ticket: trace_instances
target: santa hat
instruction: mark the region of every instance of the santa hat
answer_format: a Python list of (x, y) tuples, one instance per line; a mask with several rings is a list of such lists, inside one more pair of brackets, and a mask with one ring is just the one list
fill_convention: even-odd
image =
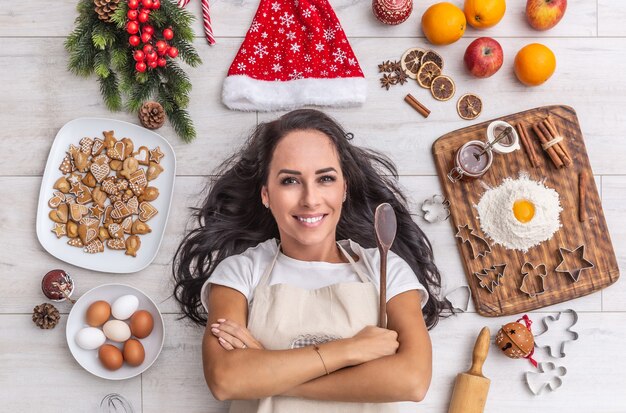
[(351, 107), (363, 103), (366, 97), (366, 82), (358, 62), (343, 30), (328, 0), (262, 0), (245, 38), (230, 68), (223, 86), (222, 98), (225, 105), (234, 110), (261, 111), (287, 110), (307, 105)]

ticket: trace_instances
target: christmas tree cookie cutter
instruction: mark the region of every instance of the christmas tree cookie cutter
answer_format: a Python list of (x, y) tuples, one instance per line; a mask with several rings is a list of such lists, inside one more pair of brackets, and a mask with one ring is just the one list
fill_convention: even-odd
[(453, 313), (461, 312), (465, 312), (469, 309), (469, 305), (471, 297), (471, 291), (468, 285), (463, 285), (456, 288), (447, 294), (444, 298), (451, 304)]
[[(563, 366), (557, 366), (552, 362), (540, 362), (538, 366), (539, 372), (531, 371), (527, 371), (524, 375), (527, 386), (532, 393), (536, 396), (540, 394), (545, 389), (553, 392), (561, 386), (563, 382), (562, 377), (567, 374), (567, 369)], [(545, 379), (549, 374), (550, 376), (548, 380)]]
[[(526, 294), (531, 298), (546, 292), (545, 285), (545, 279), (547, 275), (546, 265), (542, 263), (536, 266), (527, 261), (522, 266), (520, 270), (521, 274), (524, 275), (520, 288), (520, 290)], [(532, 285), (536, 283), (538, 284), (536, 286)]]
[[(474, 275), (480, 280), (479, 285), (484, 288), (491, 293), (493, 293), (495, 288), (500, 285), (500, 280), (505, 274), (507, 264), (497, 264), (490, 267), (485, 268), (480, 272), (475, 272)], [(495, 277), (490, 277), (489, 272), (495, 273)]]
[(491, 247), (487, 241), (483, 238), (475, 234), (473, 228), (469, 227), (469, 223), (462, 226), (461, 225), (457, 226), (458, 230), (454, 237), (460, 238), (462, 243), (467, 243), (469, 246), (472, 258), (472, 259), (476, 259), (478, 257), (483, 257), (491, 252)]
[[(557, 313), (556, 316), (549, 315), (543, 318), (542, 322), (544, 326), (544, 331), (536, 336), (536, 346), (542, 348), (548, 348), (550, 355), (554, 358), (561, 358), (565, 357), (565, 344), (568, 342), (578, 340), (579, 334), (571, 329), (578, 321), (578, 315), (576, 311), (572, 309), (568, 309)], [(564, 340), (562, 337), (557, 337), (557, 340), (553, 338), (555, 334), (562, 334), (560, 330), (563, 330), (567, 336)], [(564, 323), (569, 324), (563, 329), (556, 331), (556, 325), (563, 324)], [(562, 317), (565, 314), (571, 314), (569, 321)], [(560, 346), (552, 343), (556, 341), (560, 343)]]
[[(585, 248), (585, 244), (582, 244), (573, 250), (568, 249), (563, 247), (559, 247), (559, 252), (561, 260), (557, 267), (555, 268), (555, 272), (566, 273), (576, 282), (580, 279), (580, 274), (583, 270), (596, 267), (593, 263), (584, 258)], [(574, 255), (578, 262), (578, 263), (570, 268), (566, 263), (567, 258)]]
[(423, 213), (423, 219), (430, 223), (440, 222), (444, 221), (448, 219), (450, 215), (450, 202), (442, 195), (436, 194), (422, 202), (421, 209)]

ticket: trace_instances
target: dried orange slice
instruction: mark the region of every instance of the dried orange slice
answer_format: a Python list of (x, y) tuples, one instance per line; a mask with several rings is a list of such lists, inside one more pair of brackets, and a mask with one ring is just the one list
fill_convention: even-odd
[(467, 120), (472, 120), (478, 117), (482, 111), (482, 103), (481, 99), (477, 95), (471, 94), (465, 94), (458, 99), (457, 106), (457, 111), (460, 117)]
[(434, 62), (442, 71), (444, 67), (443, 57), (434, 51), (430, 50), (427, 50), (423, 55), (421, 59), (421, 63), (422, 65), (426, 63), (427, 62)]
[(401, 61), (401, 67), (403, 71), (407, 74), (407, 76), (413, 79), (416, 79), (417, 73), (421, 66), (421, 59), (425, 52), (425, 50), (417, 47), (408, 49), (402, 56)]
[(440, 75), (441, 75), (441, 71), (440, 67), (433, 62), (429, 62), (423, 63), (417, 74), (417, 81), (419, 85), (425, 88), (430, 88), (432, 83), (433, 79)]
[(433, 79), (430, 87), (432, 95), (436, 99), (440, 101), (446, 101), (453, 97), (455, 93), (455, 85), (453, 81), (450, 77), (444, 75), (440, 75)]

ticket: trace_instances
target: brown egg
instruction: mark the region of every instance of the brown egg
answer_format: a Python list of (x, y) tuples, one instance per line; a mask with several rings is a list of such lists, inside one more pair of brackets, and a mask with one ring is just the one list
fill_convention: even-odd
[(98, 352), (98, 356), (103, 366), (109, 370), (113, 371), (119, 369), (123, 364), (124, 359), (121, 351), (116, 347), (112, 345), (108, 344), (103, 344), (100, 348)]
[(123, 352), (123, 357), (126, 362), (130, 365), (135, 367), (142, 364), (145, 358), (145, 353), (144, 349), (142, 345), (138, 340), (134, 339), (129, 339), (124, 343)]
[(130, 319), (130, 327), (132, 335), (138, 338), (142, 339), (148, 336), (152, 332), (153, 326), (153, 317), (148, 311), (144, 310), (139, 310), (134, 313)]
[(108, 302), (100, 300), (93, 303), (88, 307), (86, 315), (86, 320), (88, 325), (94, 327), (98, 327), (104, 324), (109, 318), (111, 314), (111, 308)]

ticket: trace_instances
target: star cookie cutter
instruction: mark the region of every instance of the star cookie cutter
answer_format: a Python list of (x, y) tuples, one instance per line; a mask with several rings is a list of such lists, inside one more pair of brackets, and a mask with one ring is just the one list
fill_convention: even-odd
[[(493, 293), (495, 288), (500, 285), (500, 279), (504, 277), (507, 264), (497, 264), (490, 267), (485, 268), (480, 272), (475, 272), (474, 274), (480, 281), (479, 285), (484, 288), (491, 293)], [(490, 276), (489, 272), (495, 273), (495, 277)]]
[[(541, 333), (535, 336), (536, 340), (535, 341), (537, 347), (548, 349), (550, 354), (553, 358), (560, 358), (565, 357), (565, 344), (568, 342), (578, 340), (579, 334), (571, 329), (578, 321), (578, 315), (576, 311), (572, 309), (568, 309), (557, 313), (556, 316), (549, 315), (543, 318), (542, 320), (545, 330)], [(553, 335), (555, 333), (549, 333), (555, 329), (555, 327), (550, 328), (550, 325), (557, 324), (562, 324), (567, 322), (567, 320), (561, 319), (561, 315), (566, 314), (571, 314), (571, 322), (564, 330), (570, 336), (564, 340), (560, 340), (559, 352), (556, 354), (557, 346), (550, 343), (544, 344), (539, 344), (539, 341), (543, 342), (548, 341), (549, 336)]]
[[(524, 275), (521, 286), (520, 285), (520, 290), (526, 294), (531, 298), (546, 292), (545, 285), (545, 279), (547, 275), (546, 265), (542, 263), (536, 266), (535, 266), (530, 262), (525, 262), (522, 266), (520, 270), (521, 274)], [(535, 280), (538, 278), (540, 279), (540, 285), (536, 286), (539, 288), (531, 288), (534, 280), (531, 278), (531, 271)], [(525, 271), (525, 268), (530, 267), (530, 269)]]
[(460, 238), (463, 243), (468, 243), (472, 255), (472, 259), (476, 259), (478, 257), (483, 257), (491, 252), (491, 247), (487, 241), (483, 238), (475, 234), (474, 233), (474, 229), (469, 227), (469, 223), (462, 226), (461, 225), (457, 226), (458, 230), (454, 237)]
[[(545, 389), (553, 392), (561, 386), (563, 382), (562, 377), (567, 374), (567, 369), (563, 366), (557, 366), (551, 362), (540, 362), (538, 365), (539, 372), (529, 371), (525, 372), (525, 379), (527, 386), (532, 393), (536, 396), (540, 394)], [(552, 374), (549, 380), (545, 380), (545, 376), (551, 374)]]
[[(594, 263), (591, 262), (584, 258), (585, 244), (582, 244), (573, 250), (568, 249), (563, 247), (559, 247), (559, 252), (561, 259), (559, 265), (555, 268), (555, 272), (568, 273), (575, 283), (580, 279), (580, 273), (586, 269), (595, 267)], [(564, 268), (567, 266), (565, 265), (566, 257), (570, 254), (576, 255), (576, 257), (579, 261), (579, 265), (574, 268)]]
[(471, 297), (471, 291), (468, 285), (463, 285), (456, 288), (447, 294), (444, 298), (452, 305), (452, 313), (465, 312), (469, 309), (469, 305)]
[(444, 221), (448, 219), (450, 215), (450, 202), (442, 195), (436, 194), (422, 202), (421, 209), (424, 212), (423, 217), (427, 222), (431, 223), (440, 222)]

